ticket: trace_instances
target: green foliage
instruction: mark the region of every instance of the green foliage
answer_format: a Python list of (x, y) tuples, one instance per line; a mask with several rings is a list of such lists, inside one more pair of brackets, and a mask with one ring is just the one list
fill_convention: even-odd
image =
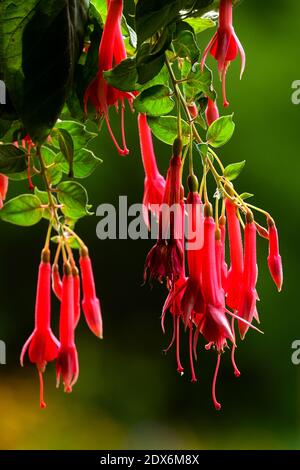
[(36, 195), (30, 194), (22, 194), (6, 202), (0, 212), (0, 218), (4, 221), (9, 222), (16, 225), (23, 226), (30, 226), (34, 225), (40, 221), (43, 215), (43, 210), (40, 199)]
[(233, 121), (233, 115), (228, 115), (230, 116), (225, 116), (221, 117), (211, 124), (207, 132), (206, 138), (208, 143), (212, 146), (217, 148), (222, 146), (226, 144), (231, 138), (233, 134), (235, 129), (235, 125)]
[(76, 182), (72, 181), (66, 181), (60, 183), (57, 188), (58, 190), (58, 198), (59, 202), (63, 205), (62, 210), (63, 214), (67, 217), (74, 219), (78, 219), (85, 216), (90, 214), (89, 210), (90, 206), (88, 204), (88, 196), (86, 191), (84, 187), (80, 184)]
[[(224, 176), (230, 181), (232, 181), (236, 179), (240, 174), (244, 167), (246, 163), (246, 161), (241, 161), (243, 162), (234, 163), (227, 166), (224, 171)], [(251, 195), (247, 194), (249, 195), (244, 194), (244, 199), (248, 197), (251, 197)]]
[(24, 171), (27, 167), (27, 155), (25, 151), (21, 148), (17, 148), (14, 144), (4, 144), (0, 146), (0, 173), (8, 175), (15, 173), (19, 173)]
[(159, 116), (163, 115), (168, 114), (174, 109), (175, 103), (172, 97), (172, 91), (170, 88), (163, 85), (157, 85), (146, 89), (135, 99), (134, 103), (134, 107), (137, 112), (141, 113), (145, 113), (152, 116)]
[[(148, 119), (148, 123), (155, 137), (165, 143), (169, 145), (173, 145), (173, 143), (178, 134), (177, 118), (173, 116), (163, 116), (158, 118), (150, 117)], [(184, 146), (189, 142), (190, 134), (190, 129), (187, 123), (182, 119), (182, 139)]]

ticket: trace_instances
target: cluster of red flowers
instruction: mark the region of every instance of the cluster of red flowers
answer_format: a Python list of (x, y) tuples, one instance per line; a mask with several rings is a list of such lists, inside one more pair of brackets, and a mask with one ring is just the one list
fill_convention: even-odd
[[(221, 215), (214, 218), (212, 207), (206, 194), (203, 204), (198, 191), (198, 180), (193, 173), (188, 178), (189, 192), (185, 200), (181, 177), (182, 173), (182, 162), (180, 141), (176, 139), (165, 182), (158, 172), (155, 162), (155, 156), (149, 141), (151, 135), (144, 117), (139, 116), (141, 145), (146, 172), (144, 202), (148, 211), (154, 203), (154, 209), (157, 213), (157, 204), (173, 207), (177, 204), (178, 212), (170, 216), (168, 230), (161, 209), (159, 213), (159, 234), (157, 242), (147, 255), (145, 266), (145, 278), (156, 279), (161, 282), (165, 281), (169, 292), (162, 314), (162, 327), (164, 332), (165, 315), (169, 310), (173, 319), (173, 335), (171, 343), (167, 350), (175, 343), (176, 347), (177, 370), (182, 375), (183, 369), (180, 357), (180, 325), (189, 330), (189, 345), (191, 376), (192, 382), (197, 382), (194, 363), (200, 333), (207, 343), (205, 349), (214, 348), (217, 352), (217, 363), (212, 386), (212, 396), (216, 409), (221, 409), (215, 394), (216, 381), (221, 356), (230, 341), (232, 348), (232, 360), (235, 376), (241, 375), (235, 363), (234, 354), (236, 343), (234, 324), (236, 319), (240, 335), (243, 340), (250, 326), (257, 330), (252, 324), (253, 319), (259, 322), (256, 306), (258, 295), (256, 290), (257, 276), (256, 247), (257, 231), (269, 240), (269, 252), (268, 263), (270, 272), (279, 291), (281, 290), (283, 278), (277, 231), (273, 219), (268, 217), (268, 231), (257, 224), (250, 209), (245, 212), (238, 201), (234, 196), (225, 198)], [(189, 217), (187, 238), (190, 243), (197, 233), (203, 233), (203, 242), (192, 248), (186, 249), (187, 263), (185, 261), (185, 244), (182, 223), (185, 211)], [(229, 249), (230, 267), (226, 264), (225, 247), (227, 230), (229, 237)], [(245, 216), (245, 226), (240, 219), (241, 211)], [(244, 225), (244, 243), (240, 227)], [(186, 272), (186, 263), (188, 268), (188, 276)], [(230, 194), (230, 186), (226, 189)]]
[[(61, 280), (56, 257), (52, 266), (52, 285), (53, 291), (60, 302), (59, 341), (53, 334), (51, 328), (51, 275), (50, 252), (48, 247), (43, 249), (39, 268), (35, 310), (35, 329), (26, 342), (22, 350), (20, 360), (22, 366), (27, 349), (30, 361), (36, 365), (40, 380), (40, 405), (43, 409), (46, 405), (43, 396), (43, 376), (47, 363), (56, 360), (57, 387), (62, 377), (65, 392), (70, 393), (78, 378), (79, 372), (78, 358), (75, 343), (75, 330), (80, 317), (81, 305), (87, 323), (90, 329), (97, 337), (102, 338), (102, 319), (99, 299), (96, 294), (92, 267), (87, 247), (82, 246), (79, 260), (80, 268), (80, 274), (71, 252), (68, 258), (64, 252), (63, 275)], [(80, 275), (82, 283), (83, 298), (80, 306), (81, 295)]]

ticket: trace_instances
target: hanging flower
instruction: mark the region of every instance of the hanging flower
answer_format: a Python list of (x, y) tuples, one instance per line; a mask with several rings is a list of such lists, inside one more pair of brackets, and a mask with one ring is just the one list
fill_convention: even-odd
[(85, 318), (88, 325), (91, 331), (98, 337), (102, 339), (103, 337), (103, 329), (102, 316), (101, 311), (100, 302), (96, 294), (94, 278), (91, 260), (89, 254), (87, 247), (82, 247), (80, 257), (80, 265), (82, 281), (83, 294), (82, 307)]
[(26, 342), (22, 349), (20, 362), (23, 367), (24, 357), (28, 348), (29, 360), (36, 365), (39, 374), (40, 384), (40, 404), (41, 408), (46, 407), (43, 395), (43, 376), (47, 363), (57, 358), (60, 345), (58, 341), (52, 333), (50, 325), (51, 303), (51, 277), (50, 254), (48, 249), (42, 250), (41, 262), (39, 267), (35, 311), (35, 327), (33, 332)]
[(217, 61), (219, 74), (222, 81), (223, 102), (226, 108), (229, 104), (226, 95), (226, 74), (231, 61), (235, 60), (239, 51), (241, 58), (241, 78), (245, 69), (246, 59), (244, 50), (234, 30), (232, 20), (233, 0), (220, 0), (219, 23), (218, 29), (209, 43), (204, 52), (201, 62), (201, 69), (203, 70), (206, 59), (209, 52)]
[[(88, 103), (90, 100), (96, 111), (99, 118), (103, 116), (105, 120), (109, 133), (120, 155), (127, 155), (129, 152), (126, 145), (124, 121), (124, 114), (125, 100), (127, 100), (131, 107), (134, 98), (134, 94), (121, 91), (109, 85), (105, 79), (103, 73), (111, 69), (121, 61), (126, 58), (126, 51), (124, 45), (120, 27), (122, 17), (123, 5), (123, 0), (109, 0), (107, 16), (104, 27), (99, 48), (98, 60), (99, 64), (98, 71), (95, 77), (86, 90), (84, 97), (84, 104), (86, 114), (88, 110)], [(113, 106), (118, 110), (119, 104), (121, 104), (121, 123), (122, 147), (118, 144), (110, 124), (109, 115), (109, 107)]]
[(279, 251), (279, 245), (278, 234), (276, 226), (274, 220), (269, 217), (268, 220), (269, 247), (268, 265), (271, 275), (278, 290), (280, 292), (282, 288), (283, 280), (283, 275), (282, 260)]
[(166, 185), (165, 180), (159, 172), (154, 151), (151, 131), (147, 123), (147, 118), (145, 114), (138, 114), (138, 121), (139, 135), (142, 159), (145, 173), (143, 205), (143, 212), (145, 223), (149, 228), (149, 217), (148, 212), (149, 210), (155, 214), (158, 220), (159, 216), (159, 208), (162, 203)]
[(74, 319), (74, 294), (73, 277), (71, 267), (68, 262), (64, 262), (64, 271), (62, 283), (62, 295), (60, 313), (60, 347), (58, 353), (56, 365), (57, 387), (59, 386), (61, 377), (62, 377), (64, 385), (64, 391), (68, 393), (72, 392), (72, 388), (77, 381), (79, 373), (78, 357), (74, 339), (74, 332), (75, 328)]
[(206, 110), (205, 114), (206, 114), (207, 125), (209, 126), (215, 121), (219, 118), (219, 111), (216, 102), (208, 98), (208, 101)]

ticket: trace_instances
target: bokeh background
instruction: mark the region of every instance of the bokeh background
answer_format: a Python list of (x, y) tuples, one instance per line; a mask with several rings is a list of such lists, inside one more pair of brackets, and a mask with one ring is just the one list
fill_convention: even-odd
[[(300, 5), (297, 0), (286, 2), (244, 1), (235, 11), (235, 27), (247, 53), (247, 68), (243, 81), (238, 81), (239, 63), (233, 64), (228, 74), (228, 92), (237, 125), (236, 132), (231, 142), (219, 153), (225, 163), (247, 159), (247, 165), (238, 182), (239, 190), (254, 193), (256, 204), (268, 209), (278, 222), (285, 273), (284, 291), (278, 295), (267, 271), (267, 244), (259, 240), (259, 273), (258, 289), (261, 300), (259, 308), (264, 336), (250, 332), (245, 342), (239, 345), (237, 360), (243, 374), (238, 380), (233, 375), (228, 353), (224, 357), (218, 383), (218, 396), (223, 406), (221, 412), (216, 412), (211, 402), (210, 390), (215, 360), (215, 354), (201, 351), (197, 366), (198, 384), (191, 385), (188, 372), (183, 378), (177, 375), (173, 351), (164, 357), (162, 350), (169, 338), (162, 335), (159, 318), (166, 291), (158, 286), (154, 288), (141, 287), (144, 258), (152, 241), (99, 241), (96, 236), (97, 216), (81, 220), (77, 230), (90, 248), (105, 322), (105, 339), (101, 342), (91, 335), (82, 321), (77, 331), (77, 341), (81, 368), (80, 379), (70, 396), (55, 388), (54, 366), (49, 364), (45, 379), (47, 409), (41, 411), (38, 406), (38, 386), (36, 369), (28, 364), (22, 369), (18, 363), (21, 346), (32, 330), (37, 267), (46, 227), (45, 222), (34, 228), (21, 228), (1, 223), (0, 266), (0, 338), (7, 343), (7, 365), (0, 366), (0, 449), (7, 449), (260, 449), (300, 449), (300, 368), (291, 363), (291, 343), (300, 336), (299, 301), (299, 155), (300, 107), (291, 103), (292, 82), (300, 78), (299, 57), (299, 29)], [(118, 157), (105, 129), (95, 143), (95, 150), (103, 160), (102, 166), (88, 181), (90, 200), (95, 208), (102, 202), (118, 203), (118, 195), (127, 195), (130, 203), (141, 201), (143, 187), (143, 174), (137, 137), (136, 118), (127, 113), (128, 142), (132, 153), (126, 158)], [(170, 148), (155, 141), (158, 159), (162, 170), (167, 166)], [(58, 324), (58, 303), (53, 299), (53, 323)], [(11, 183), (9, 197), (17, 194), (20, 186)], [(201, 39), (202, 48), (212, 33), (208, 31)], [(184, 349), (183, 360), (188, 370), (188, 358)], [(131, 2), (127, 2), (127, 13), (133, 12)]]

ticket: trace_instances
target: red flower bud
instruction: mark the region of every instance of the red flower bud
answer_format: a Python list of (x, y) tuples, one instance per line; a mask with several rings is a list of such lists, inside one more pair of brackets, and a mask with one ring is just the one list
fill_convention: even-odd
[(88, 252), (87, 248), (81, 249), (80, 265), (82, 281), (83, 295), (82, 306), (83, 312), (87, 323), (91, 331), (98, 337), (102, 339), (103, 335), (103, 329), (100, 302), (96, 295), (96, 291), (92, 266), (90, 258)]
[(8, 188), (8, 185), (9, 181), (7, 176), (2, 174), (0, 174), (0, 210), (3, 206), (3, 201), (5, 201)]
[(208, 102), (206, 110), (206, 115), (207, 125), (209, 126), (215, 121), (219, 118), (219, 111), (216, 102), (208, 98)]
[(281, 291), (283, 282), (283, 275), (282, 260), (279, 251), (279, 245), (278, 234), (276, 226), (274, 221), (269, 218), (268, 220), (269, 242), (269, 251), (268, 262), (269, 270), (276, 286), (277, 286), (279, 292)]

